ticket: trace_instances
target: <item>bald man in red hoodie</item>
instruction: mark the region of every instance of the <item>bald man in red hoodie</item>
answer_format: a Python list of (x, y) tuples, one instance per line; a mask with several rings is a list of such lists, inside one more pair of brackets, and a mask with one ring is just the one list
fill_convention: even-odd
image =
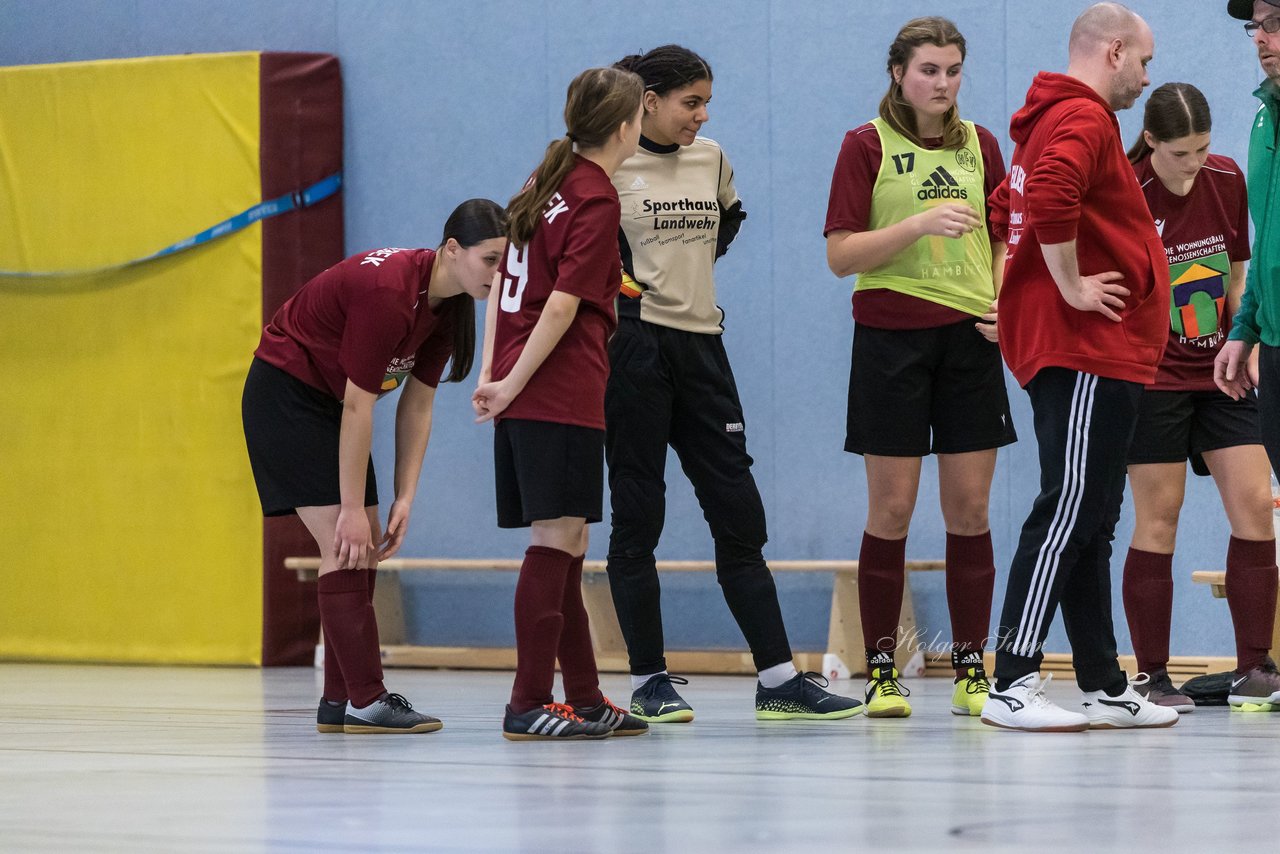
[[(1008, 254), (999, 304), (999, 341), (1006, 363), (1031, 400), (1041, 471), (1041, 490), (1023, 527), (1010, 571), (998, 637), (994, 686), (983, 708), (982, 722), (1007, 729), (1046, 731), (1171, 726), (1178, 712), (1151, 704), (1132, 687), (1118, 663), (1111, 610), (1110, 545), (1121, 505), (1127, 452), (1143, 384), (1152, 382), (1165, 345), (1169, 310), (1168, 270), (1163, 246), (1125, 152), (1115, 111), (1131, 107), (1149, 81), (1145, 69), (1153, 54), (1152, 32), (1140, 17), (1117, 3), (1098, 3), (1083, 12), (1072, 27), (1067, 74), (1040, 72), (1030, 87), (1025, 105), (1011, 119), (1011, 135), (1016, 145), (1008, 176), (991, 197), (992, 221), (1008, 229)], [(1060, 602), (1078, 684), (1084, 695), (1079, 711), (1063, 709), (1046, 698), (1038, 673), (1049, 628)]]

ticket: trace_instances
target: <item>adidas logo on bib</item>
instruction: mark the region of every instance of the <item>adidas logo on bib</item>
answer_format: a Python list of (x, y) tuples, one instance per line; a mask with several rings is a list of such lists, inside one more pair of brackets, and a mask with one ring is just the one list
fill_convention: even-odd
[(632, 190), (640, 190), (647, 189), (649, 185), (644, 180), (641, 176), (637, 176), (629, 188)]
[(938, 166), (922, 183), (921, 188), (916, 194), (918, 199), (922, 201), (933, 199), (968, 199), (967, 189), (961, 187), (952, 175), (943, 166)]

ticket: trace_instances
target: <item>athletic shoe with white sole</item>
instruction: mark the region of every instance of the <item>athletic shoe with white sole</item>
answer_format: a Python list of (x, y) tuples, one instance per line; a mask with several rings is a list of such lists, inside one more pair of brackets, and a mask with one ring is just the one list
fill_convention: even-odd
[(1280, 711), (1280, 675), (1274, 662), (1268, 657), (1262, 666), (1254, 668), (1242, 675), (1233, 673), (1228, 702), (1233, 711), (1251, 712), (1272, 711)]
[(651, 723), (669, 723), (690, 722), (695, 718), (691, 706), (675, 691), (674, 684), (687, 685), (689, 681), (682, 677), (661, 673), (654, 676), (633, 692), (630, 705), (630, 713), (641, 720)]
[(412, 706), (401, 694), (389, 693), (363, 708), (356, 708), (348, 701), (344, 718), (344, 733), (349, 734), (404, 734), (433, 732), (441, 729), (443, 725), (440, 720), (413, 710)]
[(830, 684), (823, 675), (815, 672), (801, 672), (776, 688), (767, 688), (757, 682), (755, 706), (757, 720), (824, 720), (841, 719), (855, 716), (863, 711), (863, 703), (858, 700), (833, 694), (824, 689)]
[(316, 728), (318, 733), (343, 733), (347, 701), (331, 701), (322, 697), (319, 703), (317, 711), (317, 723)]
[(905, 698), (911, 693), (899, 680), (899, 673), (893, 665), (891, 656), (886, 653), (869, 662), (869, 678), (865, 689), (866, 715), (873, 718), (906, 717), (911, 714), (911, 707)]
[(1191, 698), (1180, 692), (1174, 687), (1168, 674), (1167, 670), (1161, 669), (1149, 674), (1151, 681), (1142, 685), (1135, 685), (1136, 690), (1149, 701), (1158, 705), (1174, 709), (1181, 714), (1189, 713), (1195, 711), (1195, 703)]
[(1083, 692), (1082, 707), (1092, 729), (1151, 728), (1160, 728), (1172, 726), (1178, 722), (1179, 714), (1176, 709), (1152, 702), (1137, 691), (1135, 687), (1149, 683), (1149, 675), (1142, 673), (1127, 681), (1125, 688), (1119, 695), (1110, 696), (1104, 690)]
[(626, 712), (609, 701), (607, 697), (593, 707), (574, 708), (574, 713), (587, 722), (602, 723), (609, 727), (614, 736), (632, 736), (648, 734), (649, 725), (644, 721)]
[(967, 668), (966, 675), (955, 680), (951, 708), (952, 714), (970, 716), (981, 716), (990, 688), (990, 683), (983, 668), (980, 664)]
[(612, 736), (611, 728), (603, 723), (586, 721), (565, 704), (550, 703), (521, 714), (514, 714), (508, 705), (503, 719), (503, 737), (514, 741), (539, 740), (603, 739)]
[(1052, 677), (1051, 673), (1041, 681), (1037, 673), (1031, 673), (1015, 681), (1005, 691), (991, 690), (983, 707), (980, 720), (986, 725), (1006, 729), (1033, 732), (1082, 732), (1089, 728), (1090, 720), (1086, 715), (1065, 709), (1050, 701), (1044, 692)]

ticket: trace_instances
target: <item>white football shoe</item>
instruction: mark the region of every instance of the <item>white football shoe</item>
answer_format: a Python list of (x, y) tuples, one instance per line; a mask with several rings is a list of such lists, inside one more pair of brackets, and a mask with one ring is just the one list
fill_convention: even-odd
[(985, 725), (1007, 729), (1034, 732), (1080, 732), (1090, 728), (1090, 718), (1083, 714), (1062, 708), (1049, 700), (1044, 691), (1052, 678), (1051, 673), (1041, 681), (1037, 673), (1031, 673), (1013, 682), (1007, 690), (1001, 691), (992, 688), (982, 708), (981, 719)]
[(1103, 729), (1130, 728), (1159, 728), (1172, 726), (1178, 722), (1179, 714), (1176, 708), (1157, 705), (1136, 691), (1134, 686), (1146, 684), (1150, 679), (1146, 673), (1140, 673), (1132, 679), (1128, 680), (1124, 691), (1117, 696), (1111, 697), (1104, 691), (1083, 692), (1082, 707), (1089, 721), (1090, 728)]

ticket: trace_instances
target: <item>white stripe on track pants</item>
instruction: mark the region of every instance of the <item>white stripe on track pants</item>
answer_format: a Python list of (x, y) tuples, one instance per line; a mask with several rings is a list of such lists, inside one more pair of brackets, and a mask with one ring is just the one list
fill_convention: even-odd
[(1059, 603), (1072, 649), (1077, 681), (1082, 690), (1098, 690), (1122, 684), (1111, 612), (1110, 562), (1113, 536), (1122, 501), (1128, 450), (1136, 420), (1142, 385), (1059, 368), (1044, 368), (1026, 386), (1033, 409), (1041, 472), (1040, 492), (1024, 524), (1010, 570), (999, 628), (995, 675), (1002, 684), (1038, 670), (1043, 657), (1043, 645)]

